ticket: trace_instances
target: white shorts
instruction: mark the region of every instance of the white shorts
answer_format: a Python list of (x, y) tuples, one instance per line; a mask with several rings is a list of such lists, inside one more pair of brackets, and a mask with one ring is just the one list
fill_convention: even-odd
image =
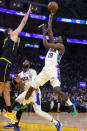
[(60, 70), (57, 68), (53, 66), (53, 67), (48, 68), (50, 67), (44, 67), (37, 77), (36, 77), (34, 81), (31, 81), (31, 86), (35, 88), (39, 88), (39, 86), (43, 86), (46, 82), (50, 80), (50, 84), (54, 87), (58, 86), (59, 87), (61, 85), (60, 80), (59, 76), (60, 78)]
[[(29, 103), (32, 102), (34, 104), (41, 105), (41, 94), (40, 89), (36, 89), (33, 93), (31, 97), (29, 99)], [(19, 95), (16, 99), (15, 101), (20, 102), (18, 103), (23, 104), (23, 101), (25, 98), (27, 91), (25, 91)]]

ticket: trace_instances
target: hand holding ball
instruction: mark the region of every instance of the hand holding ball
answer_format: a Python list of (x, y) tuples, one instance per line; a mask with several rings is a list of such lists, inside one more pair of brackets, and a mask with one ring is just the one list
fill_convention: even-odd
[(54, 1), (52, 3), (51, 1), (48, 5), (48, 10), (52, 13), (56, 13), (56, 12), (58, 9), (59, 8), (57, 3)]

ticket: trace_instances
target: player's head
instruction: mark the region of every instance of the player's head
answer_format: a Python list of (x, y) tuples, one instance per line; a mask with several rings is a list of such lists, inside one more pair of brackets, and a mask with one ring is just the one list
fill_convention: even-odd
[(61, 36), (57, 37), (54, 41), (56, 43), (60, 43), (65, 45), (65, 43), (67, 43), (65, 36)]
[(24, 60), (23, 65), (23, 71), (25, 72), (29, 69), (30, 65), (30, 62), (28, 60)]
[(9, 28), (7, 29), (6, 29), (4, 33), (5, 37), (7, 37), (14, 31), (10, 28)]

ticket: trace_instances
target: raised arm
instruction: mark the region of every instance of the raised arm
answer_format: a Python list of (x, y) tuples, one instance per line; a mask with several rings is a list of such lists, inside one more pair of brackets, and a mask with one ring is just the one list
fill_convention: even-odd
[(49, 41), (52, 42), (54, 40), (53, 37), (52, 24), (53, 15), (55, 14), (51, 13), (49, 16), (48, 27), (48, 31)]
[(59, 51), (63, 54), (65, 49), (63, 44), (59, 43), (55, 43), (57, 44), (50, 42), (48, 43), (47, 39), (46, 38), (46, 31), (44, 26), (43, 28), (43, 43), (46, 48), (51, 48), (61, 50)]
[(31, 10), (32, 6), (30, 5), (28, 10), (26, 14), (22, 20), (20, 24), (17, 28), (17, 29), (14, 30), (11, 35), (12, 37), (16, 36), (17, 37), (20, 33), (24, 27), (28, 19), (29, 15), (31, 12)]

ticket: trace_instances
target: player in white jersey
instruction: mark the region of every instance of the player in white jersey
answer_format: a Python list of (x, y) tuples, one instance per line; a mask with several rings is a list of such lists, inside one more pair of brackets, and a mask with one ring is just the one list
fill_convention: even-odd
[[(28, 89), (26, 88), (29, 87), (30, 82), (35, 79), (35, 78), (37, 74), (35, 70), (29, 68), (29, 64), (30, 65), (28, 60), (25, 60), (23, 64), (23, 70), (22, 72), (18, 74), (18, 79), (17, 77), (16, 82), (17, 82), (21, 85), (19, 86), (23, 86), (23, 84), (24, 82), (26, 86), (25, 87), (24, 92), (19, 95), (16, 99), (16, 101), (15, 99), (17, 105), (14, 107), (14, 110), (17, 111), (16, 118), (17, 116), (18, 122), (14, 124), (10, 123), (9, 125), (4, 126), (4, 128), (11, 128), (13, 127), (16, 131), (20, 131), (19, 126), (18, 128), (19, 121), (20, 123), (21, 116), (23, 111), (19, 109), (24, 109), (22, 105), (23, 103), (24, 98), (25, 100), (25, 96), (26, 94)], [(51, 122), (56, 126), (58, 126), (58, 121), (53, 118), (52, 116), (47, 113), (43, 111), (42, 112), (41, 105), (41, 92), (39, 88), (35, 90), (30, 98), (27, 103), (28, 105), (31, 101), (33, 103), (33, 107), (36, 114)]]
[[(55, 40), (53, 39), (52, 24), (52, 19), (53, 15), (51, 12), (49, 19), (48, 26), (48, 30), (45, 29), (45, 26), (43, 26), (43, 43), (46, 48), (49, 48), (49, 50), (46, 56), (45, 61), (45, 65), (40, 73), (36, 78), (35, 80), (31, 82), (31, 87), (29, 88), (25, 98), (26, 99), (25, 102), (26, 104), (26, 100), (30, 97), (34, 90), (45, 84), (49, 79), (50, 81), (50, 83), (53, 87), (54, 92), (57, 94), (69, 105), (72, 116), (75, 116), (77, 113), (75, 106), (74, 106), (66, 94), (63, 92), (62, 91), (60, 87), (61, 86), (60, 77), (60, 71), (59, 66), (61, 58), (63, 55), (65, 51), (64, 41), (62, 36), (61, 36)], [(49, 39), (49, 44), (46, 38), (46, 34), (48, 31)]]

